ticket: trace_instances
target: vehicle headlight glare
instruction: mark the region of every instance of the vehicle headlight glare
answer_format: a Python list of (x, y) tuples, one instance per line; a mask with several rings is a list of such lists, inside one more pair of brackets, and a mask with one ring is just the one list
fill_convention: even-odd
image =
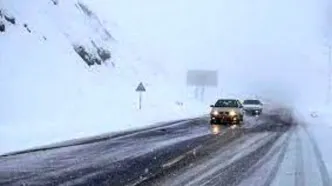
[(221, 128), (218, 126), (212, 126), (212, 133), (215, 134), (219, 134), (221, 132)]
[(236, 114), (236, 112), (234, 111), (230, 111), (229, 115), (231, 116), (235, 116)]
[(213, 111), (213, 115), (218, 115), (218, 111)]

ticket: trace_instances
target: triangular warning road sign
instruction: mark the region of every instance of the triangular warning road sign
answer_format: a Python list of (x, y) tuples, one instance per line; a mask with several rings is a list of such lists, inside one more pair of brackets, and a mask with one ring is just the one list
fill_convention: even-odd
[(141, 82), (136, 89), (137, 92), (145, 92), (146, 90), (142, 82)]

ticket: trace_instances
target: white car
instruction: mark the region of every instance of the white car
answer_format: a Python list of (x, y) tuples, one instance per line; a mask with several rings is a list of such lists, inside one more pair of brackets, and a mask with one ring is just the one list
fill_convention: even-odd
[(251, 115), (260, 115), (262, 113), (263, 109), (263, 105), (261, 101), (256, 99), (246, 99), (248, 100), (244, 100), (242, 104), (243, 106), (243, 108), (246, 114)]
[(243, 121), (243, 112), (242, 105), (239, 100), (235, 99), (220, 99), (213, 105), (211, 105), (212, 108), (210, 114), (210, 123), (213, 124), (236, 124), (240, 125)]

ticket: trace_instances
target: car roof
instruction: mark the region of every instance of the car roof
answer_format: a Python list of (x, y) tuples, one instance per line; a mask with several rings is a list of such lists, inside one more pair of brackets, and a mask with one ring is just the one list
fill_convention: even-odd
[(237, 99), (218, 99), (218, 101), (240, 101)]

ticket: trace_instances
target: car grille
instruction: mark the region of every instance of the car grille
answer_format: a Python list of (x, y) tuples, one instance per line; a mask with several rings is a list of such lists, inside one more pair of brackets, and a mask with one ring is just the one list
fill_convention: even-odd
[(219, 112), (220, 115), (229, 115), (229, 112)]

